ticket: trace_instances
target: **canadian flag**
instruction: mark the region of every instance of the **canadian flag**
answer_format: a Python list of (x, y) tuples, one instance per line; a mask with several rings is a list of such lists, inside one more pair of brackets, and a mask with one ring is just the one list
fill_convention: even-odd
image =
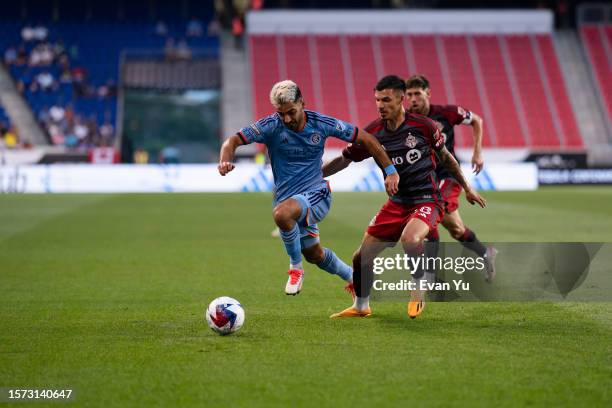
[(89, 159), (91, 163), (96, 164), (111, 164), (119, 162), (119, 153), (112, 147), (97, 147), (90, 150), (89, 155)]

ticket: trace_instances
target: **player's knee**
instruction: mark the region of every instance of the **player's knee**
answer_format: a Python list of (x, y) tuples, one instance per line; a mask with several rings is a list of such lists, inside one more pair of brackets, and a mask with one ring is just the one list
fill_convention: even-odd
[(464, 235), (465, 231), (465, 227), (462, 225), (451, 225), (453, 226), (449, 226), (448, 230), (450, 235), (455, 239), (457, 240), (461, 238)]
[(284, 224), (290, 221), (291, 221), (291, 213), (288, 208), (280, 206), (277, 207), (273, 209), (273, 218), (277, 225), (281, 227), (283, 223)]
[(423, 240), (423, 238), (417, 234), (406, 233), (401, 236), (400, 240), (405, 250), (406, 249), (411, 249), (415, 248), (419, 245), (420, 245)]
[(315, 245), (315, 246), (307, 249), (302, 252), (306, 261), (312, 264), (318, 264), (322, 262), (324, 258), (324, 252), (320, 245)]

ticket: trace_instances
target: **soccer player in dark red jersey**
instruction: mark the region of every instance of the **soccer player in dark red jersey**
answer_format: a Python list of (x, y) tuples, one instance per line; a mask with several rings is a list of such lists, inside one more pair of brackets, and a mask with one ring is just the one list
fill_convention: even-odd
[[(423, 241), (429, 233), (441, 220), (444, 212), (442, 200), (435, 177), (436, 155), (462, 186), (470, 203), (477, 203), (484, 208), (487, 202), (469, 185), (456, 160), (445, 146), (441, 133), (432, 120), (422, 115), (407, 113), (403, 105), (405, 94), (405, 81), (397, 76), (391, 75), (380, 79), (375, 88), (375, 100), (380, 117), (365, 128), (376, 137), (393, 162), (400, 176), (398, 191), (383, 206), (368, 226), (360, 247), (353, 256), (353, 278), (356, 295), (354, 305), (330, 317), (364, 317), (370, 315), (369, 299), (373, 278), (372, 260), (387, 246), (394, 245), (399, 239), (408, 255), (417, 256), (423, 253)], [(341, 155), (324, 164), (323, 173), (325, 177), (344, 169), (353, 161), (361, 161), (372, 156), (359, 144), (350, 144), (343, 151)], [(408, 315), (413, 319), (423, 311), (423, 290), (411, 290), (411, 299), (408, 305)], [(421, 271), (413, 271), (413, 280), (420, 280), (425, 273)]]
[[(467, 125), (472, 127), (474, 143), (473, 154), (471, 162), (473, 171), (477, 174), (481, 171), (484, 165), (481, 149), (483, 130), (483, 121), (480, 116), (460, 106), (452, 105), (437, 105), (431, 104), (431, 94), (429, 81), (423, 75), (414, 75), (406, 80), (406, 96), (409, 112), (416, 113), (426, 116), (433, 120), (444, 137), (446, 148), (456, 160), (454, 148), (455, 143), (454, 132), (454, 126), (461, 125)], [(462, 186), (449, 171), (445, 166), (438, 166), (436, 172), (440, 191), (446, 204), (446, 211), (440, 223), (449, 231), (452, 237), (462, 243), (463, 246), (474, 252), (485, 260), (485, 281), (490, 282), (495, 278), (495, 257), (498, 251), (492, 246), (487, 247), (479, 241), (474, 232), (465, 226), (458, 210)], [(439, 240), (439, 234), (437, 228), (433, 228), (427, 238), (429, 243), (427, 248), (428, 256), (437, 256), (437, 251)]]

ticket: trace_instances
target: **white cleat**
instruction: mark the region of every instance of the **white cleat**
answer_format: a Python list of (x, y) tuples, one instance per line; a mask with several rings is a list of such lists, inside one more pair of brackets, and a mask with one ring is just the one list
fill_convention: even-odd
[(290, 269), (288, 272), (289, 277), (285, 289), (285, 293), (288, 295), (292, 295), (294, 296), (300, 293), (302, 287), (304, 276), (304, 271), (297, 269)]
[(485, 281), (490, 283), (494, 280), (496, 275), (495, 262), (496, 257), (499, 251), (492, 246), (487, 247), (485, 262)]

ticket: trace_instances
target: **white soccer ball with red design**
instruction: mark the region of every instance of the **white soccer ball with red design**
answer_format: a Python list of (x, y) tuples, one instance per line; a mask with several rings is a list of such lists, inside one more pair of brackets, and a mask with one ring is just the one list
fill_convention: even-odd
[(241, 305), (237, 300), (230, 297), (223, 296), (215, 299), (211, 302), (205, 312), (205, 318), (211, 329), (221, 335), (227, 335), (238, 331), (243, 325), (245, 318), (245, 312)]

